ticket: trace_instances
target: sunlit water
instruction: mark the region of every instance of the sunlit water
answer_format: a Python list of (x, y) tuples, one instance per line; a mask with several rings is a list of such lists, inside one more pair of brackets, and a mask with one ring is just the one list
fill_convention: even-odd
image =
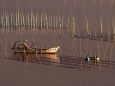
[[(72, 38), (72, 34), (71, 25), (72, 23), (69, 24), (70, 29), (65, 29), (61, 30), (61, 35), (59, 35), (59, 31), (50, 29), (51, 30), (7, 30), (3, 28), (0, 29), (0, 57), (1, 79), (2, 86), (8, 86), (10, 83), (12, 86), (29, 85), (40, 85), (42, 86), (47, 84), (47, 86), (60, 86), (58, 85), (65, 86), (76, 86), (74, 85), (83, 86), (113, 86), (115, 85), (114, 81), (115, 79), (114, 74), (115, 76), (115, 69), (107, 66), (110, 66), (108, 62), (104, 68), (104, 63), (100, 64), (94, 64), (85, 62), (83, 58), (87, 55), (94, 56), (92, 55), (97, 54), (98, 57), (103, 60), (110, 61), (115, 61), (114, 55), (115, 56), (114, 42), (103, 41), (99, 40), (93, 40), (85, 39), (84, 36), (86, 36), (85, 31), (86, 33), (85, 19), (87, 15), (89, 23), (89, 28), (92, 33), (91, 33), (94, 37), (94, 32), (92, 28), (94, 28), (95, 32), (100, 35), (100, 16), (102, 16), (103, 26), (104, 30), (103, 32), (104, 34), (108, 34), (108, 30), (110, 30), (110, 32), (113, 36), (113, 22), (115, 6), (114, 3), (110, 5), (110, 4), (109, 0), (105, 0), (103, 4), (102, 9), (99, 0), (87, 0), (85, 7), (84, 8), (84, 4), (83, 0), (77, 0), (76, 4), (74, 1), (76, 0), (69, 1), (71, 0), (65, 0), (65, 7), (64, 4), (64, 0), (50, 0), (46, 2), (45, 0), (33, 0), (31, 4), (32, 6), (33, 12), (43, 14), (45, 8), (46, 10), (47, 15), (59, 15), (57, 10), (59, 10), (60, 16), (64, 15), (64, 28), (67, 28), (67, 24), (68, 16), (71, 17), (71, 12), (72, 10), (72, 14), (75, 18), (76, 26), (79, 29), (81, 38)], [(28, 39), (28, 44), (36, 43), (36, 47), (39, 48), (48, 48), (56, 46), (60, 46), (61, 47), (56, 54), (56, 56), (36, 56), (42, 58), (36, 60), (34, 59), (22, 61), (20, 58), (13, 60), (14, 59), (11, 53), (10, 47), (13, 43), (13, 41), (18, 40), (25, 40), (23, 39)], [(2, 0), (0, 2), (0, 13), (3, 14), (5, 9), (10, 15), (11, 12), (15, 13), (16, 10), (17, 12), (18, 4), (16, 1), (12, 0), (5, 0), (5, 8)], [(22, 0), (19, 3), (20, 12), (26, 13), (30, 12), (30, 2), (27, 0), (22, 1)], [(78, 32), (76, 28), (75, 34), (79, 37)], [(3, 57), (7, 57), (9, 59), (2, 59)], [(47, 60), (45, 57), (49, 58), (51, 58)], [(70, 17), (70, 22), (72, 22), (71, 18)], [(59, 7), (59, 9), (56, 8)], [(83, 61), (80, 60), (82, 59)], [(34, 63), (36, 64), (31, 64)], [(113, 65), (115, 64), (114, 62)], [(43, 64), (45, 65), (40, 65)], [(27, 82), (29, 83), (24, 83)]]

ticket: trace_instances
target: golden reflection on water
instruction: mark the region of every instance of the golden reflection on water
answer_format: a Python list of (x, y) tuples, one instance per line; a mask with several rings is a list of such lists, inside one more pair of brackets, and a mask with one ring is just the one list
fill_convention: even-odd
[(57, 62), (55, 63), (60, 63), (60, 57), (59, 59), (58, 55), (54, 54), (33, 54), (19, 53), (12, 53), (12, 58), (15, 59), (26, 61), (32, 61), (30, 60), (42, 62), (40, 61), (44, 62), (42, 61), (48, 61), (52, 63)]

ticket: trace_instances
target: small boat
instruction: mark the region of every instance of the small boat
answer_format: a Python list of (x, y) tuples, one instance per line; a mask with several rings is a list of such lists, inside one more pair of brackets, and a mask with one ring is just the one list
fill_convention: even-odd
[(95, 62), (99, 62), (101, 60), (96, 56), (97, 57), (93, 56), (95, 57), (91, 57), (88, 55), (86, 56), (84, 57), (86, 58), (84, 58), (86, 62), (94, 61)]
[(56, 53), (60, 48), (60, 46), (52, 47), (47, 49), (43, 49), (35, 48), (33, 44), (31, 45), (33, 46), (28, 46), (27, 43), (20, 42), (22, 43), (18, 44), (20, 43), (17, 44), (15, 41), (14, 44), (12, 48), (10, 49), (14, 52), (13, 53), (17, 54), (15, 53), (20, 53), (33, 54), (56, 54)]

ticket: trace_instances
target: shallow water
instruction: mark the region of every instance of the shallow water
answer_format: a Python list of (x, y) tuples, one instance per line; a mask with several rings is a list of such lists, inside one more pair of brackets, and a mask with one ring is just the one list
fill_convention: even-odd
[(61, 32), (61, 36), (59, 36), (58, 31), (59, 30), (6, 30), (2, 29), (0, 32), (1, 40), (2, 40), (0, 46), (1, 46), (1, 50), (2, 56), (5, 56), (5, 51), (9, 53), (6, 54), (10, 54), (10, 45), (14, 44), (13, 43), (13, 41), (20, 40), (28, 39), (28, 43), (30, 46), (33, 42), (36, 43), (36, 47), (39, 48), (48, 48), (56, 46), (60, 46), (62, 48), (58, 50), (57, 55), (63, 57), (70, 57), (68, 56), (75, 57), (80, 57), (84, 58), (87, 55), (94, 56), (92, 55), (97, 54), (97, 56), (103, 60), (114, 61), (115, 61), (114, 54), (115, 49), (114, 48), (114, 42), (95, 40), (86, 39), (78, 38), (72, 38), (71, 31), (72, 30), (62, 30)]
[[(85, 0), (86, 4), (84, 6), (84, 0), (64, 0), (50, 0), (32, 0), (31, 3), (27, 0), (19, 0), (19, 4), (20, 12), (27, 13), (31, 11), (30, 9), (32, 6), (33, 13), (37, 13), (41, 14), (45, 12), (49, 15), (62, 16), (64, 15), (64, 23), (63, 28), (66, 28), (61, 30), (61, 35), (59, 35), (59, 30), (51, 30), (53, 29), (47, 30), (7, 30), (3, 28), (0, 29), (0, 48), (1, 46), (0, 53), (0, 86), (22, 86), (20, 85), (29, 86), (39, 86), (37, 85), (44, 86), (79, 86), (114, 86), (115, 84), (114, 79), (115, 81), (115, 71), (114, 62), (112, 63), (114, 68), (108, 67), (106, 67), (110, 64), (106, 62), (109, 61), (115, 61), (115, 57), (114, 59), (115, 54), (114, 41), (112, 42), (105, 41), (101, 41), (101, 39), (97, 40), (85, 39), (86, 35), (86, 28), (85, 24), (86, 20), (86, 15), (89, 22), (89, 29), (91, 33), (92, 36), (94, 36), (95, 32), (100, 36), (100, 27), (101, 29), (100, 22), (100, 16), (102, 17), (103, 27), (103, 33), (108, 35), (108, 31), (112, 36), (114, 34), (113, 27), (113, 22), (115, 15), (114, 16), (115, 8), (115, 2), (113, 1), (114, 3), (110, 4), (110, 0), (103, 0), (102, 8), (101, 9), (101, 4), (98, 2), (101, 0)], [(59, 45), (61, 47), (56, 54), (56, 58), (52, 60), (52, 56), (47, 57), (49, 58), (50, 57), (50, 59), (41, 59), (41, 64), (39, 60), (22, 61), (18, 58), (16, 59), (12, 59), (12, 57), (10, 47), (13, 43), (13, 41), (18, 40), (25, 40), (23, 39), (27, 39), (30, 45), (34, 42), (36, 43), (36, 47), (39, 48), (39, 47), (46, 48), (57, 46)], [(16, 10), (17, 12), (18, 6), (18, 2), (15, 0), (5, 0), (4, 4), (3, 1), (4, 0), (0, 0), (0, 14), (4, 13), (5, 9), (9, 15), (12, 11), (14, 14)], [(86, 63), (83, 59), (81, 67), (81, 60), (82, 59), (87, 55), (94, 56), (92, 55), (97, 54), (97, 56), (101, 59), (105, 61), (105, 64), (103, 61), (101, 65), (89, 63)], [(72, 32), (71, 25), (72, 23), (68, 24), (70, 29), (66, 29), (67, 27), (68, 20), (68, 16), (71, 17), (72, 15), (75, 17), (76, 27), (75, 35), (79, 36), (78, 30), (79, 28), (81, 38), (72, 38)], [(8, 57), (8, 59), (3, 59), (3, 57)], [(70, 22), (72, 22), (72, 19), (70, 19)], [(43, 10), (45, 9), (46, 11)]]
[[(81, 85), (98, 86), (96, 85), (103, 86), (110, 86), (114, 85), (114, 78), (115, 66), (115, 62), (109, 64), (107, 61), (115, 61), (114, 57), (114, 53), (112, 53), (111, 57), (110, 59), (111, 44), (115, 43), (114, 42), (110, 42), (93, 40), (74, 38), (72, 38), (70, 30), (62, 30), (62, 33), (60, 37), (57, 30), (7, 30), (1, 29), (0, 34), (1, 40), (2, 40), (0, 45), (1, 47), (1, 55), (0, 59), (1, 69), (2, 69), (0, 77), (2, 77), (1, 81), (1, 85), (3, 86), (7, 86), (9, 84), (16, 86), (14, 85), (36, 85), (40, 84), (41, 86), (46, 85), (47, 80), (49, 82), (48, 86), (55, 86), (53, 85), (59, 86), (59, 85), (63, 86), (78, 85), (83, 86)], [(57, 46), (59, 45), (61, 47), (56, 54), (56, 58), (55, 56), (44, 56), (48, 58), (35, 59), (27, 60), (23, 61), (19, 59), (20, 57), (16, 59), (17, 58), (12, 59), (13, 57), (11, 54), (10, 45), (14, 42), (12, 41), (17, 40), (21, 39), (27, 39), (29, 44), (30, 44), (34, 41), (36, 43), (36, 47), (48, 48), (51, 47)], [(85, 57), (85, 55), (89, 54), (90, 52), (93, 57), (93, 53), (97, 53), (97, 54), (97, 55), (104, 56), (105, 52), (105, 51), (107, 51), (105, 57), (99, 57), (104, 60), (106, 60), (106, 62), (101, 62), (101, 64), (97, 64), (97, 65), (90, 63), (86, 63), (83, 58), (83, 61), (81, 60), (80, 59)], [(1, 59), (6, 56), (7, 55), (9, 59)], [(100, 54), (98, 54), (99, 53), (98, 49), (102, 49)], [(107, 46), (107, 50), (104, 49)], [(4, 48), (6, 52), (5, 56)], [(81, 45), (82, 48), (80, 48), (80, 43)], [(114, 47), (112, 51), (113, 52), (114, 52)], [(14, 78), (18, 77), (16, 80)], [(81, 62), (82, 61), (82, 65), (81, 67)], [(91, 53), (91, 49), (92, 49), (92, 53)], [(108, 43), (108, 47), (107, 44), (107, 42)], [(99, 48), (96, 47), (100, 46), (99, 47)], [(82, 55), (81, 53), (82, 50)], [(111, 67), (108, 66), (113, 66)]]
[(114, 74), (115, 70), (110, 68), (102, 68), (101, 70), (98, 68), (83, 68), (81, 72), (79, 67), (74, 69), (59, 67), (55, 66), (32, 63), (19, 61), (6, 59), (0, 59), (0, 68), (2, 69), (1, 71), (0, 78), (1, 76), (0, 84), (3, 86), (11, 85), (13, 86), (17, 85), (18, 86), (22, 85), (29, 86), (36, 86), (40, 85), (41, 86), (45, 86), (47, 83), (47, 86), (66, 86), (74, 85), (85, 86), (104, 86), (113, 86), (115, 84), (114, 81), (115, 79)]

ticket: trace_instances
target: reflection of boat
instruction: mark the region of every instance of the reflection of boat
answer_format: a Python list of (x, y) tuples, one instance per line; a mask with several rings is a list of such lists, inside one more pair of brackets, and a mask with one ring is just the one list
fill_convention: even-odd
[(55, 54), (41, 54), (38, 56), (42, 59), (46, 58), (46, 59), (51, 61), (54, 62), (60, 62), (60, 58)]
[(38, 56), (43, 57), (53, 59), (55, 59), (60, 58), (55, 54), (41, 54)]
[(60, 58), (55, 54), (35, 54), (27, 53), (29, 54), (21, 53), (15, 53), (17, 52), (13, 53), (12, 54), (15, 60), (16, 59), (25, 60), (37, 62), (46, 63), (51, 64), (55, 64), (56, 62), (56, 64), (60, 63)]

